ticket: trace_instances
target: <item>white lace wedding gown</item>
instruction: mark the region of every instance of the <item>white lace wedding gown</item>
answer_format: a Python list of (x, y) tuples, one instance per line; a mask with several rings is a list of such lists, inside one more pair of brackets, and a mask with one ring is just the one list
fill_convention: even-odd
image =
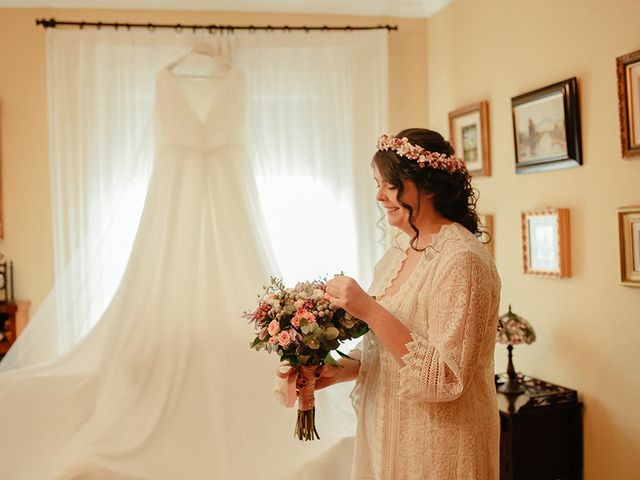
[[(303, 444), (292, 438), (296, 412), (277, 405), (271, 393), (277, 359), (248, 349), (253, 329), (240, 318), (241, 312), (254, 307), (261, 287), (270, 277), (251, 199), (254, 191), (245, 165), (242, 74), (233, 69), (221, 76), (198, 80), (204, 93), (197, 104), (190, 102), (183, 83), (166, 68), (158, 72), (155, 109), (156, 127), (156, 160), (135, 244), (124, 277), (109, 308), (86, 338), (62, 358), (44, 365), (11, 370), (0, 375), (0, 475), (3, 480), (96, 479), (123, 480), (341, 478), (346, 478), (352, 450), (348, 439), (333, 439)], [(330, 427), (329, 419), (324, 418), (325, 433)]]

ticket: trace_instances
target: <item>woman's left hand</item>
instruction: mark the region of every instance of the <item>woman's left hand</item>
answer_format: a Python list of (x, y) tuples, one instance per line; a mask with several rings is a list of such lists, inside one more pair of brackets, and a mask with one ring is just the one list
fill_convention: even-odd
[(362, 289), (358, 283), (353, 278), (342, 275), (336, 275), (333, 279), (328, 282), (325, 294), (325, 298), (335, 306), (343, 309), (352, 315), (366, 322), (377, 305), (376, 301)]

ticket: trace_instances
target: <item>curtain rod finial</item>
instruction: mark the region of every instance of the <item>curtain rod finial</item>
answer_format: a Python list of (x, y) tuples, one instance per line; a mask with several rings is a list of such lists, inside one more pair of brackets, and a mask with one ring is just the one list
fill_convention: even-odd
[(36, 19), (36, 25), (41, 25), (45, 28), (56, 28), (57, 24), (57, 22), (54, 17), (49, 19)]

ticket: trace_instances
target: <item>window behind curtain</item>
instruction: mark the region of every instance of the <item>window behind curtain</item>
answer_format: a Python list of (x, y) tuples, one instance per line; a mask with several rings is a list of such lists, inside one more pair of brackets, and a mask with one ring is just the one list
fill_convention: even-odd
[[(343, 270), (366, 285), (381, 248), (376, 242), (374, 189), (369, 164), (376, 136), (386, 126), (387, 35), (386, 31), (310, 34), (291, 32), (234, 35), (233, 61), (245, 74), (248, 94), (247, 143), (251, 150), (269, 235), (287, 283)], [(198, 42), (213, 40), (206, 34), (163, 32), (67, 31), (47, 30), (47, 65), (50, 118), (50, 152), (56, 281), (51, 293), (31, 319), (7, 365), (24, 365), (46, 360), (66, 351), (91, 329), (117, 288), (135, 233), (152, 161), (151, 110), (154, 78), (159, 69), (188, 52)]]

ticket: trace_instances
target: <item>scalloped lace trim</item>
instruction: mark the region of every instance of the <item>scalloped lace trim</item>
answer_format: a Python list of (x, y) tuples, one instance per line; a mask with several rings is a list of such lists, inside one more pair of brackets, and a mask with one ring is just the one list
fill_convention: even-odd
[(398, 248), (400, 252), (393, 261), (389, 261), (385, 269), (385, 276), (387, 280), (381, 289), (382, 293), (378, 296), (378, 300), (385, 298), (390, 305), (398, 302), (404, 297), (403, 293), (408, 289), (413, 289), (418, 281), (420, 281), (422, 270), (426, 269), (426, 264), (424, 260), (430, 261), (441, 251), (444, 244), (448, 237), (454, 235), (454, 227), (456, 223), (444, 224), (439, 231), (433, 235), (430, 243), (422, 258), (415, 266), (415, 270), (399, 288), (395, 293), (386, 295), (386, 292), (397, 278), (408, 256), (409, 240), (406, 234), (402, 239), (402, 243), (398, 242), (395, 248)]
[(399, 387), (398, 395), (407, 400), (417, 400), (415, 385), (419, 385), (424, 381), (421, 377), (421, 369), (424, 364), (426, 354), (428, 350), (428, 341), (412, 332), (411, 333), (412, 340), (406, 344), (408, 352), (401, 358), (405, 365), (399, 369)]

